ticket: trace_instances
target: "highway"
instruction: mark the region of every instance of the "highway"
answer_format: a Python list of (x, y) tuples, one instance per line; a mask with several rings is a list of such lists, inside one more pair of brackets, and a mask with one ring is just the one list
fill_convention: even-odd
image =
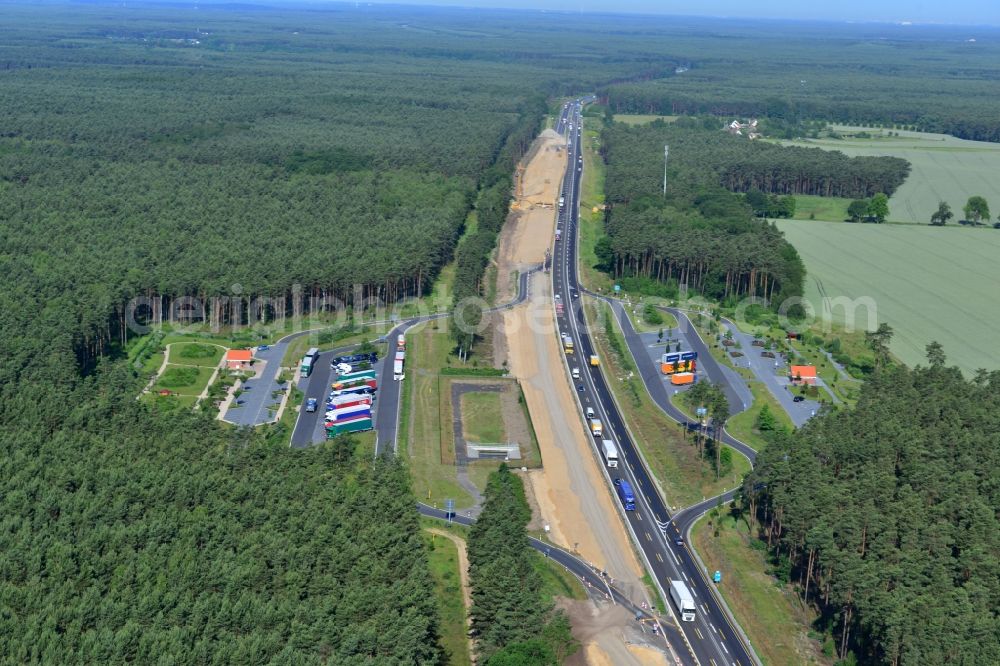
[[(568, 137), (568, 166), (561, 193), (566, 203), (560, 210), (557, 224), (562, 230), (561, 240), (554, 242), (552, 279), (554, 298), (565, 305), (557, 310), (558, 329), (575, 340), (576, 353), (567, 357), (568, 367), (579, 367), (581, 372), (580, 380), (575, 380), (582, 409), (592, 408), (604, 426), (604, 438), (614, 439), (618, 445), (620, 461), (618, 469), (610, 469), (602, 465), (610, 485), (613, 475), (627, 479), (636, 492), (636, 510), (622, 512), (644, 559), (663, 596), (670, 604), (668, 592), (671, 580), (684, 580), (694, 596), (698, 609), (695, 621), (680, 623), (693, 654), (700, 664), (751, 666), (756, 663), (686, 544), (675, 541), (687, 526), (674, 524), (631, 438), (599, 366), (593, 368), (587, 360), (594, 352), (586, 319), (578, 298), (577, 253), (580, 189), (582, 174), (582, 104), (590, 100), (578, 100), (569, 105), (556, 127)], [(595, 437), (594, 450), (600, 458), (599, 443)], [(636, 361), (647, 355), (643, 349)]]

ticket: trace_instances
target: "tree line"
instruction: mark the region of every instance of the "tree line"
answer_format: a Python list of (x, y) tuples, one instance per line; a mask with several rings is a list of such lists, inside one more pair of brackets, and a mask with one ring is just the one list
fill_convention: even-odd
[(472, 630), (481, 662), (489, 666), (555, 666), (561, 663), (579, 647), (570, 634), (565, 613), (554, 611), (551, 602), (544, 597), (541, 578), (536, 566), (537, 557), (528, 543), (526, 527), (532, 515), (525, 497), (523, 483), (504, 463), (490, 475), (484, 495), (485, 499), (482, 512), (470, 533), (468, 541), (469, 574), (472, 591)]
[(864, 385), (856, 409), (823, 412), (795, 433), (772, 432), (769, 445), (758, 456), (756, 469), (744, 481), (742, 511), (767, 545), (778, 577), (797, 586), (801, 600), (820, 611), (819, 627), (833, 636), (837, 656), (864, 664), (980, 664), (1000, 662), (1000, 604), (1000, 529), (995, 508), (1000, 505), (996, 471), (1000, 458), (997, 400), (1000, 373), (982, 371), (968, 381), (957, 368), (947, 367), (943, 350), (936, 342), (928, 346), (928, 366), (914, 369), (888, 365), (882, 352), (892, 331), (887, 328), (869, 336), (879, 367)]
[(609, 82), (598, 87), (597, 95), (609, 104), (614, 113), (670, 115), (710, 115), (727, 119), (767, 118), (789, 123), (816, 120), (849, 125), (915, 130), (948, 134), (965, 139), (1000, 142), (1000, 125), (989, 101), (996, 91), (998, 47), (988, 40), (972, 40), (958, 28), (926, 25), (915, 30), (879, 26), (876, 31), (864, 26), (785, 26), (762, 23), (742, 27), (734, 24), (706, 26), (700, 34), (668, 27), (662, 29), (669, 59), (681, 70), (644, 81)]
[[(682, 284), (690, 291), (719, 299), (757, 297), (778, 301), (801, 293), (804, 268), (797, 254), (773, 224), (754, 219), (745, 199), (720, 187), (710, 167), (713, 133), (703, 129), (655, 124), (635, 127), (615, 124), (602, 131), (601, 152), (607, 164), (605, 228), (607, 236), (599, 241), (596, 250), (601, 266), (615, 276), (667, 284), (674, 296)], [(666, 197), (662, 196), (663, 144), (670, 145)], [(703, 149), (700, 138), (707, 142)]]

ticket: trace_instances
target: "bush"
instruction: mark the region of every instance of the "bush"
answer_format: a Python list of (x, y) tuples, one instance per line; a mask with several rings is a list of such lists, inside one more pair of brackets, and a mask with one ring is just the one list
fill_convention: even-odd
[(187, 359), (204, 359), (211, 358), (217, 354), (220, 349), (211, 345), (196, 343), (187, 343), (181, 347), (179, 357)]
[(192, 386), (198, 381), (198, 369), (190, 367), (168, 367), (163, 374), (157, 384), (162, 387), (172, 389)]
[(658, 326), (664, 324), (664, 319), (660, 311), (651, 304), (646, 304), (643, 311), (643, 317), (646, 323), (653, 326)]

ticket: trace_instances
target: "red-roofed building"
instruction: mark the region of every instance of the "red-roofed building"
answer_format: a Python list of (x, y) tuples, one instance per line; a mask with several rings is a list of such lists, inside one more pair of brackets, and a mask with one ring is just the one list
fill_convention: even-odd
[(227, 368), (231, 370), (241, 370), (249, 368), (253, 358), (253, 353), (251, 350), (239, 349), (231, 349), (226, 352), (225, 360)]
[(810, 385), (814, 385), (817, 379), (817, 375), (815, 366), (809, 365), (791, 365), (789, 375), (792, 385), (798, 385), (803, 384)]

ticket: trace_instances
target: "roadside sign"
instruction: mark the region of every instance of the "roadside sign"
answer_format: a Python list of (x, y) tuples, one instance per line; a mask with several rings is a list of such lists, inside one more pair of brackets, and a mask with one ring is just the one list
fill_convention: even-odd
[(621, 287), (619, 284), (615, 284), (614, 287), (615, 294), (621, 291)]
[(454, 499), (446, 499), (445, 504), (446, 517), (450, 521), (454, 515)]
[(703, 407), (698, 407), (696, 410), (696, 415), (699, 417), (704, 417), (707, 413), (707, 408)]
[(721, 583), (722, 577), (721, 571), (718, 571), (718, 570), (714, 572), (713, 577), (713, 582), (717, 584)]

